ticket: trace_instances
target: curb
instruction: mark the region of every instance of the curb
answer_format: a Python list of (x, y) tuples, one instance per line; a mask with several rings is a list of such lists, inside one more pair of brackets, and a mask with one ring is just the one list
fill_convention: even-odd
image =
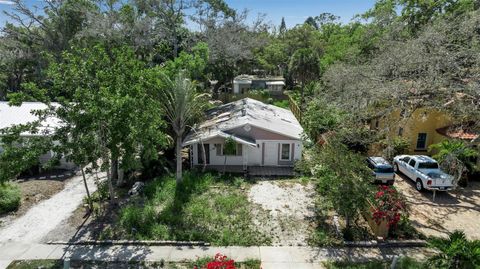
[(398, 247), (396, 248), (407, 247), (426, 247), (427, 245), (427, 241), (423, 240), (389, 240), (381, 241), (377, 240), (374, 240), (370, 241), (346, 241), (344, 242), (344, 246), (349, 247), (355, 247), (372, 248), (376, 247), (381, 248), (379, 247), (388, 248), (393, 248)]
[(18, 180), (28, 181), (31, 180), (52, 180), (59, 179), (61, 180), (69, 178), (75, 176), (77, 172), (73, 171), (71, 172), (67, 172), (62, 174), (58, 174), (45, 176), (27, 177), (21, 178), (16, 179)]
[(64, 241), (50, 241), (45, 244), (52, 245), (94, 245), (103, 246), (120, 245), (125, 246), (134, 245), (139, 246), (137, 245), (143, 246), (141, 245), (148, 246), (210, 246), (210, 243), (205, 242), (201, 241), (163, 241), (141, 240), (85, 240), (81, 241), (76, 241), (72, 242)]

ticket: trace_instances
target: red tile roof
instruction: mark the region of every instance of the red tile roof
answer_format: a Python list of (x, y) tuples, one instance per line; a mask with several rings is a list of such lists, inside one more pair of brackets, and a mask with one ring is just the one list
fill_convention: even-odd
[(447, 126), (437, 129), (436, 131), (440, 134), (450, 138), (466, 140), (473, 140), (477, 139), (480, 135), (479, 133), (474, 131), (472, 128), (472, 124), (466, 124), (464, 125), (460, 124), (456, 124), (454, 125)]

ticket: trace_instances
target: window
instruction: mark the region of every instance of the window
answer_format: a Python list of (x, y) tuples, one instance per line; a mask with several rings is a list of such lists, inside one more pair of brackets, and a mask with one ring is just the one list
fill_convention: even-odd
[(401, 127), (399, 127), (398, 132), (398, 136), (403, 136), (403, 128)]
[(236, 151), (236, 156), (242, 156), (243, 151), (242, 153), (242, 151), (243, 147), (242, 149), (242, 144), (237, 144)]
[(437, 163), (435, 162), (422, 162), (424, 163), (419, 163), (419, 164), (418, 168), (421, 169), (438, 169), (439, 167)]
[(367, 164), (370, 169), (374, 169), (374, 165), (368, 160), (367, 159)]
[(416, 161), (412, 159), (409, 164), (411, 167), (415, 167)]
[(222, 144), (215, 144), (216, 154), (218, 156), (222, 156), (223, 154), (222, 148)]
[(393, 173), (394, 171), (393, 167), (389, 166), (379, 166), (374, 169), (375, 172), (380, 173)]
[(290, 160), (290, 144), (281, 144), (281, 160)]
[(406, 157), (402, 159), (405, 163), (408, 163), (410, 160), (410, 158), (408, 157)]
[[(237, 143), (234, 152), (231, 154), (226, 156), (242, 156), (243, 153), (242, 148), (242, 144)], [(224, 145), (222, 144), (215, 144), (216, 151), (216, 155), (219, 156), (224, 156), (224, 151), (223, 153)]]
[(427, 135), (426, 133), (419, 133), (417, 139), (416, 149), (418, 149), (422, 150), (426, 149), (426, 145)]

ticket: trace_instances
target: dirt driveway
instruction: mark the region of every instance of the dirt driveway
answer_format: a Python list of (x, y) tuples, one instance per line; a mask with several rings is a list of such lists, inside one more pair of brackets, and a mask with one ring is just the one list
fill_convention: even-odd
[[(6, 225), (0, 228), (0, 243), (9, 242), (20, 242), (35, 243), (42, 242), (42, 238), (55, 229), (56, 226), (69, 217), (76, 208), (81, 205), (86, 194), (82, 176), (76, 175), (67, 181), (63, 189), (49, 198), (38, 203), (33, 206), (22, 216), (13, 220)], [(88, 176), (87, 180), (90, 191), (94, 192), (97, 187), (92, 176)], [(105, 176), (102, 173), (101, 177)]]
[(396, 180), (395, 185), (406, 197), (411, 210), (410, 217), (413, 226), (420, 232), (427, 236), (439, 236), (444, 237), (454, 230), (463, 230), (469, 239), (475, 239), (480, 240), (480, 182), (471, 182), (467, 188), (460, 188), (459, 190), (450, 192), (438, 192), (433, 202), (433, 192), (427, 191), (420, 193), (415, 189), (413, 181), (402, 175), (396, 175)]
[(297, 180), (275, 180), (273, 181), (261, 181), (253, 185), (249, 192), (248, 197), (252, 204), (259, 206), (260, 210), (254, 210), (255, 216), (254, 222), (260, 230), (271, 236), (273, 246), (299, 246), (306, 245), (307, 240), (311, 234), (315, 227), (314, 195), (315, 195), (313, 183), (306, 183), (302, 184)]

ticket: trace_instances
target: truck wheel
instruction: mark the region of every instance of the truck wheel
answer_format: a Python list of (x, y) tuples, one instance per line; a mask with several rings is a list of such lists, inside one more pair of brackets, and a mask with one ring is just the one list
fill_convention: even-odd
[(415, 186), (417, 190), (418, 191), (422, 191), (423, 189), (423, 184), (421, 180), (419, 179), (417, 179), (416, 182)]

